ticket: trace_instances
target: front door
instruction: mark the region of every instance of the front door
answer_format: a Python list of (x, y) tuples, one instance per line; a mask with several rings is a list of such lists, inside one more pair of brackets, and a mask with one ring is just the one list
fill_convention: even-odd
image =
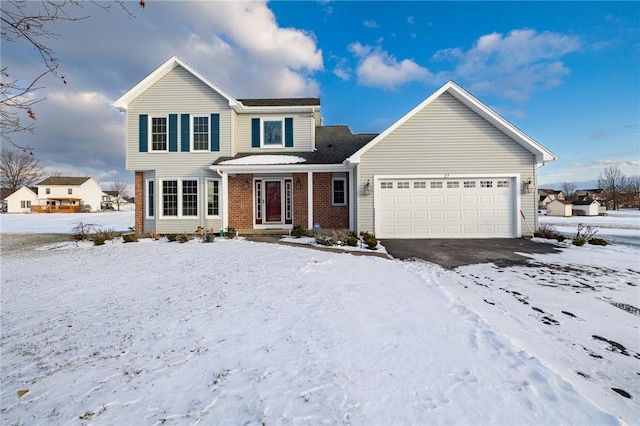
[(281, 185), (281, 181), (265, 181), (265, 198), (266, 222), (278, 223), (282, 223), (282, 204)]

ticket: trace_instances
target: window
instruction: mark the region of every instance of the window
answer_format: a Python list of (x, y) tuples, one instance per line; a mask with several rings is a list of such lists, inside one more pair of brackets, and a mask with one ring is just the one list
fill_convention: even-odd
[(192, 151), (209, 151), (209, 116), (193, 116), (192, 119), (193, 121), (192, 126), (193, 130), (192, 135)]
[(464, 181), (463, 184), (464, 188), (476, 188), (476, 181)]
[(73, 189), (72, 188), (68, 188), (68, 195), (71, 195), (73, 193)]
[(430, 182), (430, 188), (433, 189), (439, 189), (443, 188), (443, 183), (440, 181), (434, 181)]
[(480, 181), (480, 187), (483, 188), (492, 188), (493, 186), (493, 181)]
[(332, 178), (332, 205), (346, 205), (346, 178)]
[(284, 120), (264, 120), (262, 130), (262, 142), (263, 146), (283, 146), (284, 124)]
[(286, 180), (285, 183), (285, 223), (289, 224), (292, 223), (292, 180)]
[(393, 182), (386, 182), (384, 181), (380, 183), (381, 187), (381, 189), (393, 189)]
[(426, 189), (426, 182), (422, 181), (418, 181), (414, 182), (414, 189)]
[(408, 182), (398, 182), (397, 184), (397, 188), (400, 189), (409, 189), (410, 187), (410, 183)]
[(50, 188), (46, 188), (45, 191), (46, 194), (50, 194), (51, 193), (51, 189)]
[(198, 212), (197, 203), (197, 191), (197, 180), (182, 180), (182, 216), (197, 216), (197, 210)]
[(219, 180), (207, 180), (207, 216), (219, 216), (219, 192), (220, 184)]
[(29, 200), (21, 200), (21, 208), (30, 208), (31, 206), (31, 201)]
[(498, 180), (497, 183), (497, 187), (500, 188), (509, 188), (509, 181), (507, 180)]
[(452, 189), (459, 188), (459, 181), (447, 181), (447, 187), (448, 189)]
[(167, 117), (151, 117), (151, 151), (167, 151)]
[(147, 202), (146, 204), (147, 218), (154, 218), (155, 214), (155, 183), (153, 179), (148, 179), (146, 182), (146, 188)]
[(162, 212), (163, 216), (178, 216), (178, 180), (166, 180), (162, 182), (162, 203), (163, 201)]

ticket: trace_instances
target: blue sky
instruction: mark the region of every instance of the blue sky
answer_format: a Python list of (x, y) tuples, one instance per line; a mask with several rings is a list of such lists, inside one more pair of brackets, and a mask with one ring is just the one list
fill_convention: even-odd
[[(71, 10), (75, 16), (92, 15), (83, 21), (56, 24), (51, 28), (59, 37), (51, 42), (68, 84), (49, 78), (39, 95), (48, 98), (36, 106), (37, 126), (36, 135), (24, 134), (13, 138), (17, 143), (31, 146), (53, 173), (94, 176), (106, 187), (115, 180), (133, 181), (133, 173), (124, 170), (124, 117), (109, 104), (175, 53), (235, 97), (320, 96), (325, 124), (348, 124), (354, 132), (381, 132), (451, 78), (560, 157), (539, 170), (540, 186), (556, 186), (563, 182), (575, 182), (580, 187), (591, 186), (605, 166), (617, 166), (627, 175), (640, 174), (640, 2), (346, 2), (342, 1), (268, 2), (180, 2), (148, 0), (144, 11), (134, 3), (127, 3), (137, 17), (131, 19), (114, 5), (106, 12), (88, 3)], [(21, 43), (3, 43), (1, 60), (13, 76), (25, 79), (39, 70), (38, 58), (32, 49)]]

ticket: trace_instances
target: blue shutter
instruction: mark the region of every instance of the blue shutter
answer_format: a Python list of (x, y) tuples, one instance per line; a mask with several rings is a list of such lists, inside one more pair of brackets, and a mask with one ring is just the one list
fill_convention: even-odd
[(190, 152), (190, 114), (181, 114), (181, 152)]
[(168, 125), (169, 129), (169, 152), (177, 152), (177, 114), (169, 114), (169, 121)]
[(285, 118), (285, 147), (293, 147), (293, 118)]
[(260, 119), (258, 118), (253, 118), (252, 121), (252, 145), (250, 145), (254, 148), (259, 148), (260, 146)]
[(148, 114), (140, 114), (139, 117), (139, 152), (148, 152)]
[(219, 114), (210, 114), (210, 151), (220, 151), (220, 145)]

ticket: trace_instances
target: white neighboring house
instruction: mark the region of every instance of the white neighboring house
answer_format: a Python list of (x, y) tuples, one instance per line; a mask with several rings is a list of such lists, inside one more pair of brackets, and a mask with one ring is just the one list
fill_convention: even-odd
[(600, 205), (598, 201), (589, 199), (585, 200), (573, 201), (572, 214), (576, 216), (598, 216), (599, 214)]
[(572, 217), (572, 203), (568, 201), (556, 199), (549, 202), (546, 207), (547, 215), (548, 216)]
[(38, 192), (38, 205), (32, 208), (32, 212), (81, 212), (84, 205), (87, 211), (100, 211), (103, 193), (101, 188), (97, 181), (91, 177), (50, 177), (37, 184)]
[(6, 201), (7, 213), (31, 213), (31, 206), (38, 204), (38, 197), (35, 191), (25, 186), (23, 186), (5, 198)]

